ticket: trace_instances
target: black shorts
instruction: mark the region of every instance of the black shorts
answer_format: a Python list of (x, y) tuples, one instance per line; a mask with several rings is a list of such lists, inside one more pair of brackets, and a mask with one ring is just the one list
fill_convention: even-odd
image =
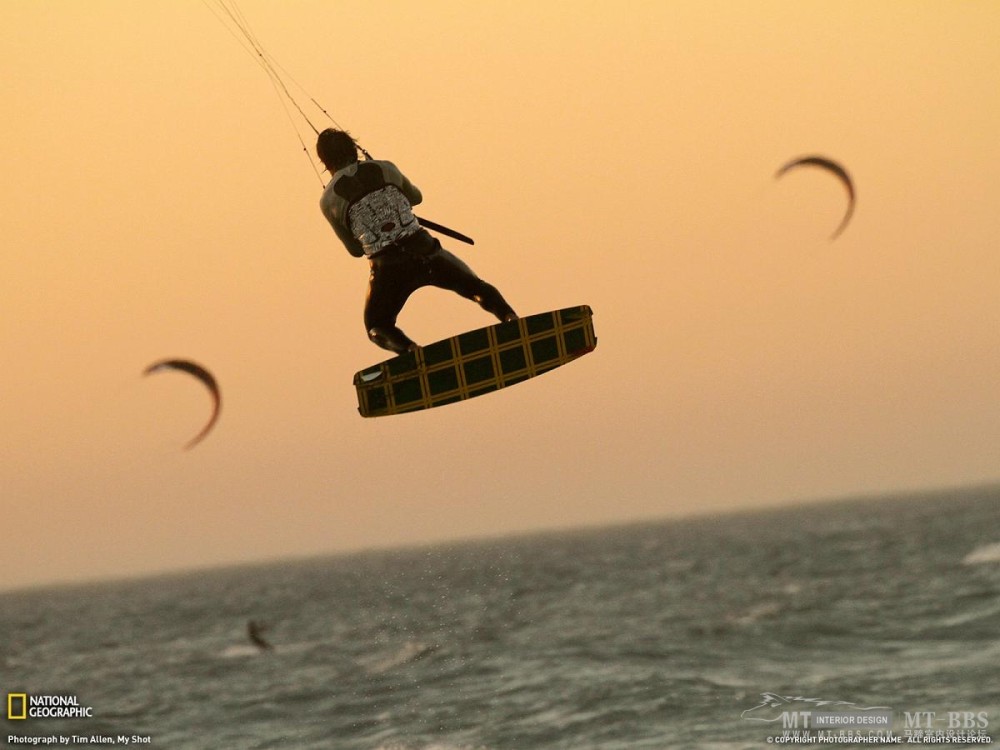
[(438, 240), (423, 228), (396, 246), (388, 248), (370, 258), (371, 273), (364, 315), (366, 330), (395, 327), (398, 315), (411, 294), (422, 286), (434, 286), (452, 291), (462, 296), (476, 301), (485, 309), (501, 319), (513, 311), (496, 289), (481, 279), (460, 259), (443, 248)]

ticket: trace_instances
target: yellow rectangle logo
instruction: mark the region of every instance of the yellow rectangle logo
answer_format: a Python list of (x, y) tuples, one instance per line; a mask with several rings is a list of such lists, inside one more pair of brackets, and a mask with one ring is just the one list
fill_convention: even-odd
[[(27, 718), (28, 699), (26, 693), (8, 693), (7, 700), (7, 718), (11, 720), (23, 720)], [(20, 707), (19, 711), (15, 711), (15, 703), (20, 700)]]

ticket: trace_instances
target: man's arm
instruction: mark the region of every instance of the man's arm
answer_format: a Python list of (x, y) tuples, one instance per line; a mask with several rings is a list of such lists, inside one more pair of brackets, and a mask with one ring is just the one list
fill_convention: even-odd
[(354, 257), (364, 257), (363, 246), (353, 235), (349, 230), (338, 222), (330, 221), (337, 235), (344, 244), (348, 252)]
[(324, 216), (328, 221), (338, 237), (343, 243), (350, 254), (354, 257), (363, 257), (364, 253), (362, 245), (353, 235), (347, 227), (337, 219), (333, 204), (328, 202), (326, 196), (320, 202), (321, 210)]

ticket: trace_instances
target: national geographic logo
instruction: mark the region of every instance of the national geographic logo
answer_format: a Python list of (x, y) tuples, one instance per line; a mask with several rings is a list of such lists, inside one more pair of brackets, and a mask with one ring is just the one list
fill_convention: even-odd
[(22, 720), (27, 718), (27, 695), (24, 693), (8, 693), (7, 698), (7, 718), (10, 720)]
[(20, 693), (8, 692), (6, 704), (7, 708), (6, 719), (11, 720), (66, 718), (93, 718), (93, 709), (89, 706), (82, 706), (75, 695), (30, 695), (26, 693)]

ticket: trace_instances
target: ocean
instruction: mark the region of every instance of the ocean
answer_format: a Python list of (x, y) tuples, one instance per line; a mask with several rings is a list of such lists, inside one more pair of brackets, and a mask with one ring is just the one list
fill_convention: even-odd
[[(0, 695), (5, 703), (1, 747), (53, 742), (66, 746), (119, 745), (187, 749), (501, 750), (514, 749), (752, 748), (811, 739), (819, 710), (857, 716), (888, 712), (894, 734), (909, 741), (948, 737), (960, 747), (1000, 735), (1000, 490), (992, 487), (805, 505), (788, 508), (349, 555), (77, 586), (0, 593)], [(9, 718), (31, 712), (53, 695), (91, 715), (80, 718)], [(253, 644), (246, 631), (248, 620), (259, 622), (271, 650)]]

